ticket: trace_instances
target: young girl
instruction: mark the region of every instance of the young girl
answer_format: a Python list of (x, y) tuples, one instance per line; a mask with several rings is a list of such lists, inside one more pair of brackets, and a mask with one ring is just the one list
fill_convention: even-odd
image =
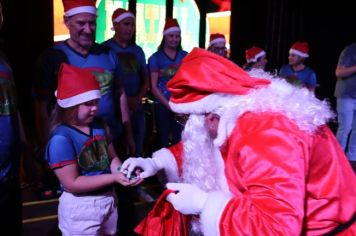
[(59, 201), (58, 217), (60, 229), (63, 235), (114, 235), (116, 231), (117, 218), (116, 199), (113, 189), (113, 183), (119, 183), (125, 186), (132, 186), (140, 183), (141, 179), (131, 180), (117, 170), (121, 163), (117, 157), (110, 139), (109, 130), (95, 116), (98, 106), (100, 95), (99, 85), (92, 74), (88, 71), (65, 64), (62, 64), (58, 75), (57, 106), (51, 118), (51, 124), (52, 132), (46, 150), (46, 159), (60, 181), (63, 191)]

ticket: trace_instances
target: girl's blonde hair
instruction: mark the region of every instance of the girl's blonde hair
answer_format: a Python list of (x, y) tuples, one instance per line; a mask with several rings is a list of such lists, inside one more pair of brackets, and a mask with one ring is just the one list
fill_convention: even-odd
[(63, 124), (72, 124), (75, 120), (77, 116), (78, 110), (78, 105), (71, 107), (67, 108), (63, 108), (56, 104), (51, 114), (49, 122), (49, 133), (51, 133), (58, 125)]

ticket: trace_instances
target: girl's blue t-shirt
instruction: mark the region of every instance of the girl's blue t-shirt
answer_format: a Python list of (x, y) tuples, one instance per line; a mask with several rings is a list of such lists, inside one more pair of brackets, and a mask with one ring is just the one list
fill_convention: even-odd
[(107, 149), (108, 151), (107, 135), (104, 127), (102, 123), (95, 120), (90, 124), (90, 135), (86, 134), (72, 126), (64, 124), (59, 125), (52, 133), (46, 148), (45, 158), (52, 169), (60, 168), (67, 165), (76, 163), (79, 168), (80, 175), (85, 176), (91, 176), (110, 173), (110, 161)]

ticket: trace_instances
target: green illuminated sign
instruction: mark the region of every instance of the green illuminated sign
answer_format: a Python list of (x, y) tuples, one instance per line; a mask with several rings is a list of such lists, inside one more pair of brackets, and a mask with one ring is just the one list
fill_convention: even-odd
[(189, 52), (195, 47), (199, 46), (200, 13), (198, 8), (194, 0), (174, 0), (173, 15), (174, 18), (177, 18), (178, 22), (179, 22), (182, 33), (182, 45), (183, 49)]
[(162, 39), (162, 33), (164, 26), (166, 15), (166, 0), (137, 0), (136, 11), (136, 43), (143, 48), (147, 58), (153, 54), (156, 50)]
[[(164, 26), (166, 15), (166, 0), (137, 0), (136, 11), (136, 43), (143, 48), (147, 58), (155, 52), (162, 39), (162, 33)], [(200, 14), (194, 0), (187, 0), (183, 1), (179, 0), (175, 0), (174, 3), (173, 13), (174, 17), (178, 19), (182, 32), (182, 45), (184, 50), (189, 51), (194, 47), (198, 46), (199, 38), (199, 28)], [(97, 2), (98, 13), (97, 24), (96, 41), (100, 43), (112, 37), (114, 32), (111, 29), (112, 25), (111, 16), (114, 10), (120, 7), (128, 10), (128, 0), (102, 0)]]
[(97, 2), (97, 9), (98, 7), (97, 15), (98, 13), (97, 21), (96, 40), (99, 44), (100, 43), (112, 37), (114, 32), (111, 29), (112, 25), (112, 21), (111, 18), (112, 14), (115, 9), (120, 8), (128, 9), (128, 0), (100, 0), (98, 1)]

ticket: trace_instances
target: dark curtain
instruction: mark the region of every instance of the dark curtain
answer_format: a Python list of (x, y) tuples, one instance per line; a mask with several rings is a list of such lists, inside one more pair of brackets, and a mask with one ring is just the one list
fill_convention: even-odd
[(310, 46), (310, 58), (306, 59), (306, 64), (315, 70), (318, 82), (320, 85), (316, 90), (316, 95), (322, 99), (327, 98), (334, 106), (334, 101), (333, 92), (336, 79), (334, 74), (340, 52), (348, 44), (352, 42), (356, 42), (356, 35), (354, 13), (352, 1), (343, 0), (328, 2), (319, 2), (303, 0), (296, 1), (280, 0), (268, 0), (264, 1), (252, 0), (249, 1), (237, 0), (232, 2), (231, 35), (231, 40), (232, 60), (241, 65), (245, 62), (244, 51), (250, 46), (255, 45), (264, 48), (267, 53), (268, 62), (267, 69), (271, 71), (278, 70), (283, 64), (288, 63), (288, 52), (291, 44), (298, 40), (304, 40), (308, 42)]
[(28, 1), (16, 0), (2, 0), (4, 19), (3, 27), (0, 32), (1, 49), (8, 57), (14, 72), (14, 76), (18, 92), (19, 102), (19, 107), (25, 124), (29, 126), (33, 126), (34, 116), (31, 89), (34, 77), (34, 73), (35, 63), (39, 54), (44, 50), (52, 45), (53, 41), (53, 3), (49, 0), (32, 0)]

